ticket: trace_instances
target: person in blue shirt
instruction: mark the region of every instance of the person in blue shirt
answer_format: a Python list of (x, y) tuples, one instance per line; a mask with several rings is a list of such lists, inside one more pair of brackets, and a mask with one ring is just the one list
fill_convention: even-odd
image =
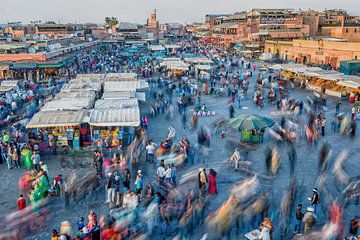
[(82, 229), (83, 229), (85, 225), (84, 218), (82, 217), (79, 218), (81, 219), (77, 222), (78, 230), (78, 231), (82, 231)]

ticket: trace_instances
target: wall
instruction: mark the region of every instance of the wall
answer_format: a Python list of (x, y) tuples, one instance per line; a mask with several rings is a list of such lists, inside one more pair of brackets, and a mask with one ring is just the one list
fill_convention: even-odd
[(40, 53), (38, 54), (29, 54), (23, 53), (25, 54), (0, 54), (0, 61), (45, 61), (46, 59), (45, 54)]
[(340, 61), (347, 60), (351, 60), (356, 58), (360, 59), (360, 43), (341, 42), (323, 41), (299, 40), (294, 40), (291, 42), (271, 41), (267, 41), (265, 45), (265, 51), (274, 54), (279, 53), (282, 58), (284, 59), (286, 55), (287, 60), (297, 61), (302, 63), (321, 64), (331, 64), (333, 67), (338, 68), (340, 64)]

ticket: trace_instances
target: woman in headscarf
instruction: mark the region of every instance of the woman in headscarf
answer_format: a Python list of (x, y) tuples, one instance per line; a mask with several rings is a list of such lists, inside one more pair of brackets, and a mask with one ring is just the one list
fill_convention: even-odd
[(212, 169), (210, 169), (209, 178), (209, 184), (208, 193), (211, 194), (215, 194), (219, 193), (217, 191), (217, 184), (216, 179), (217, 173)]

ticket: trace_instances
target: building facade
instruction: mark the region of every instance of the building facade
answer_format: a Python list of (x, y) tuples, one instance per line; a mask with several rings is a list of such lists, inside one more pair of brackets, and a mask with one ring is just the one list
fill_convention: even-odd
[(357, 59), (360, 59), (360, 42), (329, 41), (323, 40), (295, 40), (291, 41), (266, 41), (265, 46), (265, 52), (272, 55), (272, 56), (280, 58), (284, 60), (307, 64), (329, 65), (334, 68), (338, 68), (341, 61)]

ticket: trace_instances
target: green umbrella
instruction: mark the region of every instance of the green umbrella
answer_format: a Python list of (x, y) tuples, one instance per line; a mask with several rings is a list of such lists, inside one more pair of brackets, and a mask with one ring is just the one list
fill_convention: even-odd
[(231, 119), (229, 123), (232, 127), (241, 131), (252, 130), (252, 129), (259, 130), (269, 127), (271, 127), (275, 124), (273, 120), (269, 118), (256, 115), (250, 115), (246, 114), (248, 115), (241, 115)]

